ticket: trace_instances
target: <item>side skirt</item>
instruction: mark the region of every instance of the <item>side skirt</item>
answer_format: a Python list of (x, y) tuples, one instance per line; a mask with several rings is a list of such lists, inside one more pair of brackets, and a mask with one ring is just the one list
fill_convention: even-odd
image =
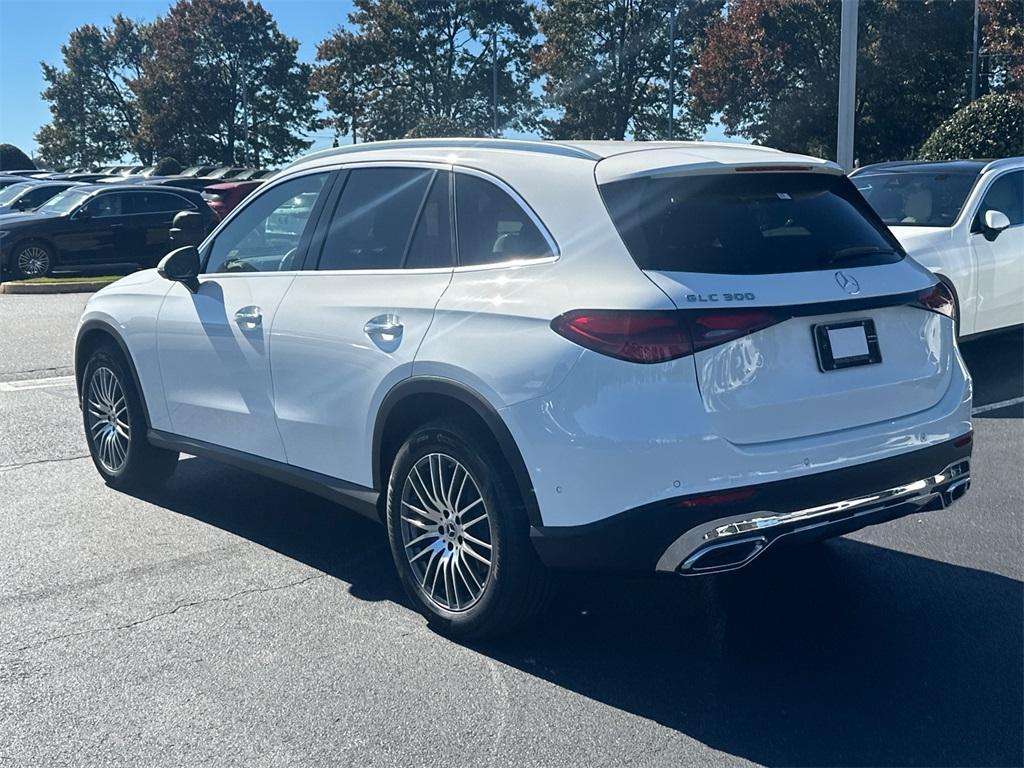
[(155, 447), (172, 450), (214, 460), (252, 472), (326, 498), (369, 518), (379, 523), (378, 502), (380, 495), (378, 491), (315, 472), (228, 448), (150, 428), (147, 432), (148, 441)]

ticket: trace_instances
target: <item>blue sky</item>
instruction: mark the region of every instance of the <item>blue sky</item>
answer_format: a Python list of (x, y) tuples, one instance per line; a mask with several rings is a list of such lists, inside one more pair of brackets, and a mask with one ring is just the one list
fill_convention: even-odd
[[(74, 28), (87, 23), (103, 26), (118, 12), (135, 19), (148, 21), (166, 13), (171, 4), (171, 0), (0, 0), (0, 142), (13, 143), (29, 153), (35, 149), (34, 133), (49, 120), (49, 110), (40, 95), (45, 86), (41, 72), (40, 61), (58, 65), (61, 59), (60, 48)], [(262, 0), (264, 5), (274, 16), (283, 33), (300, 41), (299, 57), (305, 61), (313, 61), (317, 43), (347, 19), (352, 4), (347, 0)], [(330, 145), (332, 137), (328, 132), (308, 137), (314, 140), (314, 149)], [(723, 137), (718, 129), (711, 129), (706, 138), (720, 141)]]

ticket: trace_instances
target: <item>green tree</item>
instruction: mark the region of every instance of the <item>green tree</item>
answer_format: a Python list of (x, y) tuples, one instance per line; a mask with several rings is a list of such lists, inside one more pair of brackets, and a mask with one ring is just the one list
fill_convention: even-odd
[[(546, 103), (560, 110), (560, 116), (545, 122), (545, 133), (555, 138), (623, 139), (628, 135), (641, 139), (664, 137), (667, 133), (668, 87), (672, 81), (676, 127), (672, 136), (685, 139), (698, 131), (685, 110), (690, 68), (707, 26), (720, 16), (723, 0), (552, 0), (536, 14), (545, 39), (536, 56), (537, 71), (544, 76)], [(675, 16), (674, 38), (670, 37), (670, 17)], [(669, 67), (670, 44), (673, 54), (671, 79)]]
[(966, 106), (940, 125), (923, 144), (919, 153), (920, 158), (928, 160), (948, 160), (970, 158), (995, 158), (1024, 155), (1024, 96), (1018, 94), (989, 94)]
[(156, 20), (150, 31), (151, 55), (145, 60), (140, 78), (134, 83), (142, 108), (141, 136), (158, 152), (192, 163), (206, 161), (259, 165), (281, 162), (310, 146), (300, 133), (316, 127), (315, 97), (308, 88), (311, 67), (297, 61), (298, 42), (282, 34), (272, 16), (258, 2), (238, 0), (179, 0), (165, 17)]
[(356, 10), (348, 17), (351, 28), (339, 28), (319, 44), (313, 88), (324, 97), (331, 114), (329, 122), (340, 134), (352, 130), (357, 137), (369, 140), (432, 135), (491, 135), (493, 128), (492, 110), (493, 44), (497, 40), (498, 129), (527, 130), (536, 127), (537, 103), (530, 91), (532, 76), (530, 56), (535, 29), (526, 0), (355, 0)]
[[(836, 0), (732, 0), (726, 17), (713, 24), (691, 79), (691, 105), (695, 114), (707, 122), (718, 112), (727, 132), (781, 148), (834, 158), (837, 105), (840, 2)], [(965, 101), (970, 63), (973, 6), (972, 2), (875, 0), (861, 3), (857, 79), (855, 155), (862, 163), (910, 157), (935, 127)]]
[(120, 15), (113, 17), (111, 25), (102, 29), (94, 25), (84, 25), (72, 31), (67, 42), (62, 46), (63, 68), (42, 63), (43, 75), (47, 85), (41, 96), (49, 103), (52, 118), (36, 135), (40, 154), (47, 163), (85, 165), (97, 163), (131, 153), (147, 164), (152, 156), (151, 149), (139, 134), (141, 118), (138, 101), (133, 90), (147, 52), (147, 27)]
[(37, 168), (33, 162), (21, 149), (14, 145), (8, 143), (0, 144), (0, 171), (7, 170), (25, 170)]

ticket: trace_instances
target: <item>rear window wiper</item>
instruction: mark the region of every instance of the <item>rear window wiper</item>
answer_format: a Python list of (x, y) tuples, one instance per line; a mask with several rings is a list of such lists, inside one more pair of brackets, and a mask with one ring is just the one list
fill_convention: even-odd
[(847, 259), (866, 255), (886, 253), (891, 254), (899, 254), (894, 248), (870, 245), (868, 246), (856, 246), (840, 249), (827, 254), (828, 261), (833, 263)]

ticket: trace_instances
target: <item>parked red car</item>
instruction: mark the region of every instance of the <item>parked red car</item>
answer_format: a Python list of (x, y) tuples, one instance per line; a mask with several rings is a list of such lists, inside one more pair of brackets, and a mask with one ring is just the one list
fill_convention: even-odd
[(253, 191), (263, 183), (259, 181), (240, 181), (214, 184), (205, 188), (202, 193), (209, 206), (221, 220)]

